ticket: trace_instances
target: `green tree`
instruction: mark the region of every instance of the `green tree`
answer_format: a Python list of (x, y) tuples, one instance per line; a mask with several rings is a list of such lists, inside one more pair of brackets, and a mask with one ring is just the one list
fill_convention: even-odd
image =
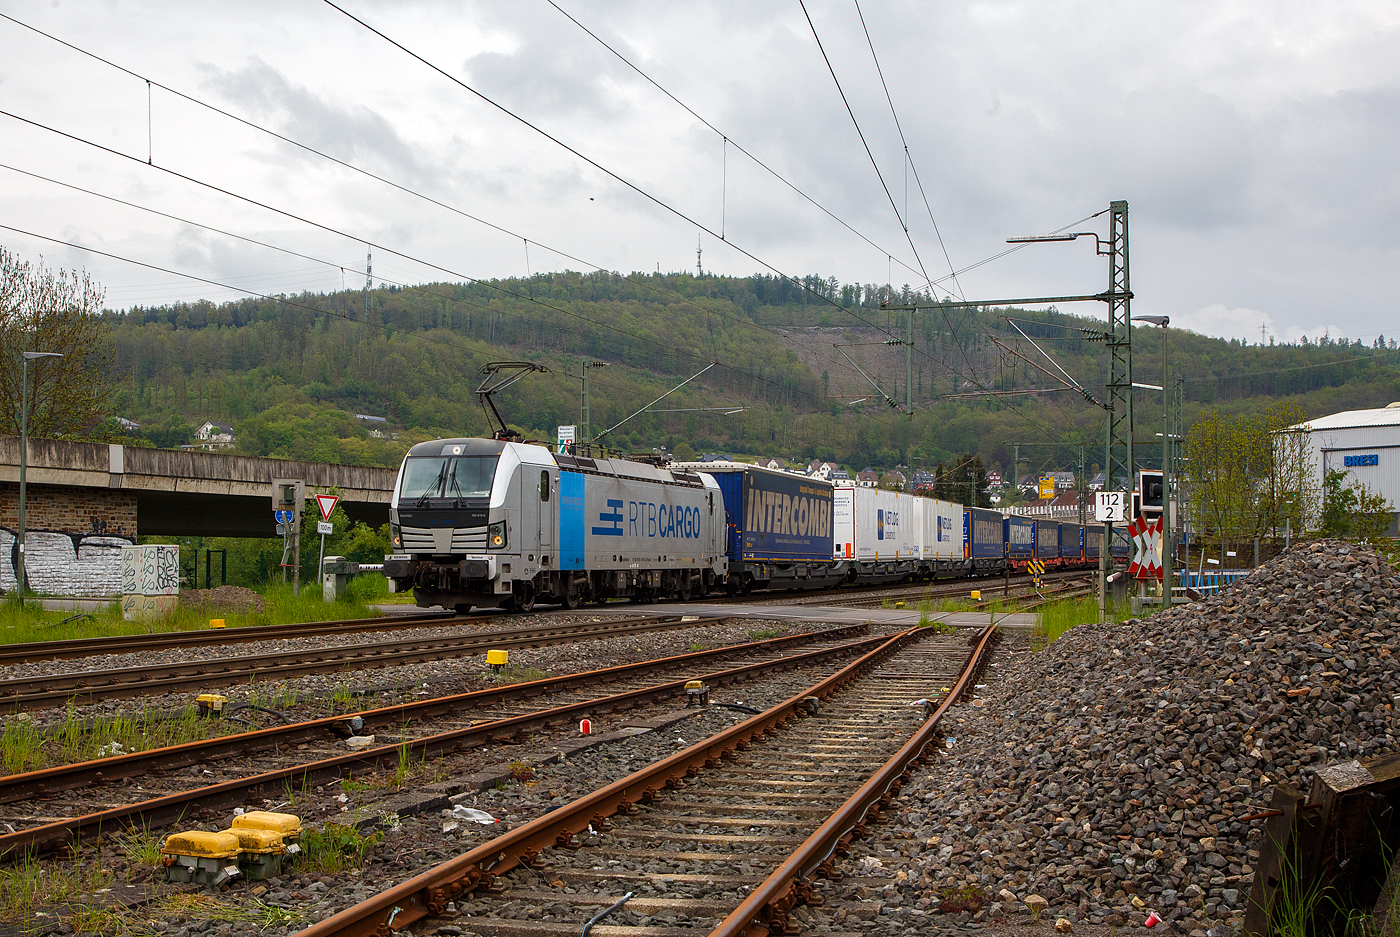
[(141, 433), (144, 437), (150, 440), (151, 444), (158, 448), (178, 448), (189, 440), (195, 428), (177, 414), (172, 414), (159, 423), (148, 425), (142, 428)]
[(1357, 494), (1352, 487), (1344, 485), (1348, 472), (1336, 469), (1328, 469), (1323, 480), (1323, 505), (1321, 517), (1321, 534), (1330, 537), (1346, 537), (1351, 533), (1353, 525), (1353, 515), (1357, 508)]
[(1375, 542), (1385, 536), (1394, 507), (1384, 496), (1359, 481), (1345, 485), (1349, 473), (1344, 470), (1328, 469), (1323, 484), (1323, 504), (1321, 516), (1321, 531), (1324, 536), (1337, 537), (1354, 536), (1358, 539)]
[(102, 313), (103, 289), (84, 272), (34, 266), (0, 246), (0, 402), (0, 433), (18, 434), (20, 430), (22, 351), (56, 352), (64, 357), (30, 362), (27, 431), (38, 437), (85, 437), (108, 418), (115, 387), (112, 380), (113, 345)]
[(1260, 414), (1228, 416), (1215, 409), (1192, 425), (1186, 435), (1186, 487), (1197, 529), (1202, 538), (1218, 541), (1223, 555), (1228, 543), (1281, 534), (1285, 517), (1309, 517), (1316, 497), (1307, 480), (1306, 447), (1300, 435), (1290, 429), (1307, 418), (1297, 403), (1288, 402), (1270, 407)]

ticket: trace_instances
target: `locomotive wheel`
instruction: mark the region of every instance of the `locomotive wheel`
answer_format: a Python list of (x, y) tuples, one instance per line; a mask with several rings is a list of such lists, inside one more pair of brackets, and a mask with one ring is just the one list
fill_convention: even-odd
[(576, 592), (568, 591), (564, 596), (562, 600), (564, 607), (571, 610), (577, 609), (581, 603), (581, 596)]
[(693, 589), (690, 580), (687, 578), (680, 587), (677, 592), (677, 600), (683, 602), (687, 602), (693, 597)]
[(736, 574), (730, 574), (726, 577), (725, 586), (725, 591), (728, 596), (732, 598), (738, 595), (741, 587), (739, 579)]
[(467, 616), (470, 612), (473, 606), (469, 603), (464, 603), (462, 604), (458, 604), (453, 607), (455, 613), (460, 616)]
[(516, 593), (513, 600), (513, 605), (515, 610), (523, 613), (527, 613), (532, 611), (535, 605), (535, 595), (533, 586), (527, 584), (520, 587)]

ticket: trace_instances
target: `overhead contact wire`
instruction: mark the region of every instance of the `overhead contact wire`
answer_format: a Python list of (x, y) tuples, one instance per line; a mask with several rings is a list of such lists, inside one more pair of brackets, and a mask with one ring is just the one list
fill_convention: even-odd
[[(457, 207), (379, 175), (289, 137), (141, 74), (1, 12), (1, 18), (145, 83), (149, 90), (152, 86), (226, 118), (408, 195), (422, 200), (508, 236), (525, 240), (525, 236)], [(704, 312), (774, 334), (772, 330), (756, 322), (706, 307), (679, 293), (659, 288), (643, 280), (619, 273), (618, 277), (660, 296), (666, 296)], [(596, 270), (604, 270), (603, 266), (532, 238), (536, 245), (566, 259)], [(153, 160), (148, 157), (147, 165), (153, 165)]]

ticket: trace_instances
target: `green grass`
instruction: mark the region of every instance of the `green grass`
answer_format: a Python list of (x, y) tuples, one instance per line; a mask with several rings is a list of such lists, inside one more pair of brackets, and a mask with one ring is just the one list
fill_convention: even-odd
[(490, 672), (486, 675), (498, 685), (504, 685), (531, 682), (548, 678), (551, 674), (547, 671), (533, 666), (512, 664), (508, 665), (499, 672)]
[[(1098, 599), (1094, 595), (1075, 599), (1067, 599), (1047, 604), (1040, 609), (1040, 621), (1033, 639), (1033, 649), (1039, 650), (1075, 626), (1099, 621)], [(1123, 603), (1121, 608), (1109, 611), (1108, 618), (1110, 622), (1121, 622), (1130, 617), (1128, 603)]]
[(144, 826), (140, 828), (130, 827), (113, 836), (114, 842), (131, 864), (141, 866), (154, 866), (161, 860), (161, 847), (164, 836)]
[(7, 773), (15, 774), (37, 769), (46, 764), (46, 755), (43, 748), (44, 740), (42, 732), (25, 713), (8, 718), (0, 735), (0, 760)]
[(362, 835), (355, 827), (328, 823), (322, 829), (304, 831), (300, 840), (301, 851), (294, 857), (293, 865), (297, 872), (316, 872), (324, 874), (336, 874), (352, 868), (359, 868), (383, 838), (383, 832), (377, 832), (369, 836)]
[(60, 721), (42, 727), (23, 715), (8, 716), (0, 736), (0, 762), (8, 773), (20, 773), (54, 765), (75, 763), (202, 740), (220, 734), (221, 722), (201, 718), (192, 704), (174, 716), (164, 711), (144, 708), (129, 715), (100, 716), (92, 719), (81, 718), (71, 706)]
[(40, 860), (29, 859), (0, 867), (0, 920), (19, 925), (22, 933), (43, 933), (53, 928), (53, 919), (36, 918), (35, 913), (72, 900), (75, 896), (88, 895), (112, 884), (112, 874), (92, 855), (84, 861)]
[(748, 632), (748, 641), (760, 641), (783, 636), (785, 632), (779, 629), (763, 629)]
[(291, 587), (279, 584), (267, 587), (262, 593), (266, 601), (265, 611), (246, 614), (233, 611), (178, 609), (160, 618), (130, 622), (123, 620), (118, 603), (87, 613), (65, 610), (51, 611), (40, 608), (37, 600), (28, 600), (22, 610), (14, 601), (0, 602), (0, 644), (181, 631), (207, 630), (210, 618), (223, 618), (228, 628), (254, 627), (266, 625), (374, 617), (378, 613), (366, 606), (379, 601), (388, 585), (382, 576), (367, 574), (354, 578), (344, 600), (333, 603), (324, 602), (319, 585), (304, 586), (299, 597), (293, 596)]

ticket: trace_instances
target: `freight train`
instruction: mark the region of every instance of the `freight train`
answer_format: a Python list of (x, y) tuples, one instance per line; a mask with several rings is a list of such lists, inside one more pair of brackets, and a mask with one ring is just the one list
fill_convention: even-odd
[(1052, 568), (1097, 567), (1102, 528), (1011, 516), (931, 498), (862, 487), (839, 487), (820, 479), (733, 462), (655, 464), (644, 461), (557, 454), (544, 446), (501, 439), (457, 438), (431, 441), (412, 446), (398, 473), (391, 505), (391, 549), (383, 569), (397, 591), (412, 590), (419, 607), (445, 606), (464, 614), (473, 607), (499, 606), (528, 612), (538, 601), (576, 608), (582, 603), (624, 598), (640, 601), (729, 593), (990, 575), (1026, 569), (1033, 558)]

